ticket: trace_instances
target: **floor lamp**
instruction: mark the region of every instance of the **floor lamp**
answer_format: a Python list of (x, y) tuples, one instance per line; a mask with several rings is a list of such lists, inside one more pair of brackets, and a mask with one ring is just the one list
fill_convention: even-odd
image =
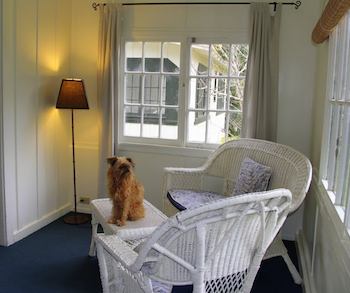
[(73, 173), (74, 195), (74, 213), (70, 213), (66, 215), (63, 219), (65, 223), (74, 225), (81, 224), (85, 223), (89, 221), (89, 216), (81, 213), (77, 213), (77, 206), (76, 183), (75, 156), (74, 128), (74, 109), (89, 109), (88, 103), (85, 92), (84, 84), (82, 79), (63, 79), (61, 85), (56, 105), (56, 108), (61, 109), (71, 109), (72, 140), (73, 166)]

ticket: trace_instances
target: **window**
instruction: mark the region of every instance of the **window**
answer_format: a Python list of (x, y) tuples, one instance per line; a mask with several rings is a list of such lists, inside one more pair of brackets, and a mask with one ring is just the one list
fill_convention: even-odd
[(350, 150), (350, 51), (350, 13), (340, 22), (335, 31), (331, 34), (330, 41), (326, 107), (324, 131), (324, 141), (322, 150), (321, 171), (322, 180), (332, 199), (338, 210), (341, 209), (346, 216), (341, 216), (345, 222), (347, 227), (350, 228)]
[(199, 143), (220, 144), (228, 140), (240, 137), (244, 85), (248, 54), (248, 45), (226, 44), (191, 44), (190, 71), (188, 83), (190, 86), (189, 92), (188, 123), (188, 134), (187, 141), (190, 143)]
[(215, 145), (240, 137), (242, 118), (242, 109), (244, 85), (248, 54), (248, 45), (244, 44), (207, 43), (167, 42), (136, 42), (126, 41), (125, 48), (123, 102), (121, 106), (123, 117), (123, 127), (122, 135), (125, 141), (149, 142), (157, 144), (186, 145)]
[(157, 138), (175, 140), (178, 136), (178, 101), (180, 62), (180, 43), (144, 42), (127, 42), (125, 50), (124, 95), (124, 135), (132, 137)]

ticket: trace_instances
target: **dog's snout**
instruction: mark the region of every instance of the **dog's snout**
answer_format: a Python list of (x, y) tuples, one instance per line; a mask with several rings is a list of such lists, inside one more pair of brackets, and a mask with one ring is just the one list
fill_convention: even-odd
[(122, 164), (121, 163), (120, 168), (124, 170), (129, 170), (129, 167), (131, 167), (127, 164)]

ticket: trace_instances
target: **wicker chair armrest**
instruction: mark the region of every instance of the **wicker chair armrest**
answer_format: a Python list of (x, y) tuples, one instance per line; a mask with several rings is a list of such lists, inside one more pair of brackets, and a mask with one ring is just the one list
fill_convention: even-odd
[(130, 268), (134, 263), (138, 255), (129, 245), (116, 235), (110, 235), (98, 234), (95, 238), (97, 245), (97, 249), (102, 247), (105, 254), (105, 251), (127, 268)]
[(202, 167), (194, 168), (183, 168), (169, 167), (165, 167), (164, 169), (164, 173), (167, 175), (189, 175), (187, 174), (196, 175), (201, 175), (206, 174), (206, 169)]

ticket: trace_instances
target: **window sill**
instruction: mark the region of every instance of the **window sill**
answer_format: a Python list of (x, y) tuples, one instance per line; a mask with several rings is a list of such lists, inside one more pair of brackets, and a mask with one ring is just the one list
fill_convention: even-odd
[(171, 146), (159, 145), (155, 145), (136, 143), (119, 143), (116, 151), (126, 151), (146, 153), (160, 154), (163, 155), (181, 156), (185, 157), (206, 158), (213, 152), (213, 149), (194, 148), (188, 147)]

